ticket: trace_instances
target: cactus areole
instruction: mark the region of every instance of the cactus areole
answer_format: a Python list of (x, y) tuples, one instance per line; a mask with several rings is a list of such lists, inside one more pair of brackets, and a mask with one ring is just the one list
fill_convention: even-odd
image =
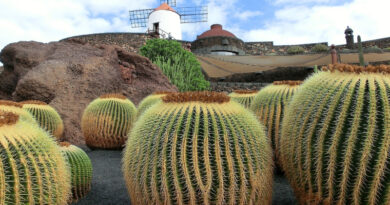
[(390, 66), (385, 65), (365, 67), (337, 64), (322, 68), (327, 71), (314, 74), (301, 85), (300, 89), (289, 104), (282, 126), (280, 155), (282, 162), (282, 166), (301, 204), (390, 204), (390, 101)]
[(17, 204), (36, 204), (59, 205), (66, 205), (70, 192), (70, 174), (67, 168), (65, 160), (53, 139), (41, 128), (35, 123), (28, 122), (17, 114), (0, 110), (0, 205)]
[(273, 174), (272, 149), (261, 124), (257, 121), (255, 116), (250, 112), (224, 94), (211, 92), (189, 92), (169, 94), (163, 97), (163, 101), (148, 109), (135, 124), (126, 145), (123, 161), (123, 171), (132, 204), (245, 204), (270, 204), (272, 196), (272, 178)]

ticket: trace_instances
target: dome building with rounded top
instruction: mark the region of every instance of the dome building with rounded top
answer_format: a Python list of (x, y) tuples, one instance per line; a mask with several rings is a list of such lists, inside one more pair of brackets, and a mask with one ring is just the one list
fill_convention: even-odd
[(197, 36), (197, 39), (192, 43), (191, 48), (192, 52), (199, 54), (225, 55), (246, 55), (244, 50), (245, 44), (242, 40), (238, 38), (232, 33), (222, 28), (222, 25), (218, 24), (213, 24), (210, 29), (202, 33), (201, 35)]

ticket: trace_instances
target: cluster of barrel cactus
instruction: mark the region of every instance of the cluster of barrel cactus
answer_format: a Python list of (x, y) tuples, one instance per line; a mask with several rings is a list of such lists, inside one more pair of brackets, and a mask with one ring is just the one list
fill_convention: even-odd
[(226, 95), (221, 93), (205, 92), (188, 92), (167, 94), (159, 103), (147, 110), (135, 124), (130, 134), (126, 146), (123, 161), (123, 172), (126, 181), (132, 204), (271, 204), (273, 167), (271, 146), (262, 126), (251, 112), (232, 100)]
[(232, 100), (237, 102), (241, 104), (246, 108), (249, 108), (252, 103), (252, 102), (258, 91), (259, 90), (234, 90), (233, 92), (229, 94), (229, 96)]

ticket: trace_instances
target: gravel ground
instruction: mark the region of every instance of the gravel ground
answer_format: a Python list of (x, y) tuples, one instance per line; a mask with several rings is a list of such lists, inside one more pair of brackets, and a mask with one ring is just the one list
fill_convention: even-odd
[[(93, 181), (91, 190), (86, 197), (73, 204), (74, 205), (129, 205), (130, 201), (121, 170), (121, 165), (122, 151), (93, 150), (95, 151), (87, 151), (88, 156), (90, 157), (93, 165)], [(273, 205), (292, 205), (296, 204), (293, 192), (286, 179), (281, 175), (274, 176), (273, 199)]]

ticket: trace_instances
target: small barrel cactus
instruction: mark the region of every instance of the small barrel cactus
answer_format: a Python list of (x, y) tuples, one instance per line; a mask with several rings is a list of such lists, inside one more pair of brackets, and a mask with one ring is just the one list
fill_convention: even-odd
[(141, 116), (144, 111), (149, 108), (156, 103), (161, 101), (161, 98), (168, 94), (173, 93), (171, 92), (154, 92), (154, 93), (146, 97), (142, 100), (138, 106), (137, 113), (137, 117)]
[(85, 110), (82, 119), (81, 128), (87, 145), (92, 148), (119, 149), (123, 147), (127, 139), (127, 135), (136, 117), (136, 108), (134, 104), (124, 96), (120, 94), (105, 94), (96, 99), (89, 104)]
[(228, 96), (222, 93), (206, 92), (171, 93), (162, 98), (161, 102), (147, 110), (136, 123), (129, 136), (126, 146), (123, 161), (123, 172), (126, 181), (132, 204), (270, 204), (272, 196), (272, 184), (273, 172), (272, 149), (261, 124), (257, 120), (254, 114), (239, 104), (230, 100)]
[(313, 75), (302, 84), (299, 91), (295, 94), (288, 107), (282, 125), (280, 156), (283, 168), (301, 204), (390, 204), (390, 151), (390, 66), (385, 65), (364, 67), (339, 64), (322, 67), (323, 71)]
[(22, 108), (24, 106), (20, 103), (6, 100), (0, 100), (0, 110), (3, 111), (11, 112), (18, 115), (25, 120), (31, 123), (32, 123), (36, 124), (37, 122), (33, 116), (27, 111)]
[(76, 201), (84, 197), (89, 192), (91, 188), (92, 176), (92, 164), (90, 159), (84, 151), (78, 147), (67, 142), (60, 142), (60, 151), (64, 154), (70, 168), (71, 176), (71, 182), (72, 188), (73, 200)]
[(246, 108), (249, 108), (252, 102), (252, 101), (256, 95), (258, 91), (259, 90), (234, 90), (233, 92), (229, 94), (230, 99), (237, 102), (241, 104)]
[(38, 123), (42, 128), (46, 130), (58, 140), (62, 140), (64, 131), (64, 127), (63, 122), (60, 116), (56, 110), (52, 107), (44, 102), (35, 100), (27, 100), (29, 101), (24, 101), (20, 103), (23, 104), (23, 108), (32, 114)]
[(256, 115), (260, 121), (264, 124), (267, 129), (267, 135), (270, 139), (272, 143), (272, 147), (275, 151), (276, 157), (278, 157), (278, 152), (280, 141), (280, 130), (281, 124), (285, 110), (286, 106), (298, 88), (302, 81), (276, 81), (270, 85), (260, 90), (254, 99), (250, 107), (250, 108)]
[(70, 195), (70, 173), (64, 157), (60, 151), (58, 146), (48, 133), (36, 124), (26, 121), (18, 115), (12, 112), (0, 111), (0, 204), (37, 204), (60, 205), (66, 205)]

